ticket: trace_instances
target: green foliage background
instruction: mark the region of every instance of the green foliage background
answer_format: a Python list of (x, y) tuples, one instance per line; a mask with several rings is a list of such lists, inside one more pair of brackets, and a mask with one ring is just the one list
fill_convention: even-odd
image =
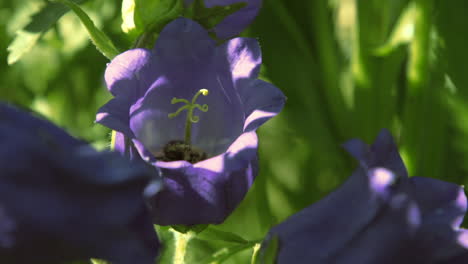
[[(342, 183), (351, 173), (356, 164), (339, 146), (350, 138), (361, 138), (370, 143), (382, 127), (390, 129), (398, 142), (403, 157), (411, 175), (433, 177), (463, 185), (468, 183), (468, 21), (464, 18), (468, 11), (468, 3), (463, 0), (313, 0), (301, 1), (279, 0), (264, 0), (264, 6), (254, 23), (241, 35), (257, 38), (261, 45), (263, 54), (262, 78), (275, 84), (286, 94), (288, 100), (283, 112), (259, 129), (261, 170), (252, 189), (237, 210), (217, 229), (234, 233), (248, 240), (262, 239), (270, 227), (322, 197)], [(41, 25), (21, 30), (31, 21), (31, 17), (50, 2), (36, 0), (0, 1), (0, 99), (37, 111), (75, 136), (87, 140), (100, 150), (109, 146), (109, 130), (94, 123), (95, 113), (110, 97), (104, 85), (103, 74), (108, 61), (90, 42), (86, 30), (74, 13), (68, 12), (42, 34), (39, 30)], [(77, 1), (98, 27), (109, 36), (119, 51), (129, 49), (136, 38), (135, 34), (122, 33), (121, 3), (116, 1), (88, 0)], [(235, 242), (192, 239), (186, 259), (190, 263), (201, 263), (213, 257), (215, 252), (228, 257), (226, 263), (248, 263), (251, 253), (249, 247), (241, 248), (238, 254), (222, 253), (239, 245)], [(11, 65), (7, 64), (7, 48), (15, 37), (17, 33), (35, 45), (16, 62)], [(170, 249), (173, 237), (164, 227), (160, 232)]]

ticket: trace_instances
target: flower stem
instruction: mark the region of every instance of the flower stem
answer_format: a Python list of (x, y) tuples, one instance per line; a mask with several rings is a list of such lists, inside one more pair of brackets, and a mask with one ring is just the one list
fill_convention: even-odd
[(258, 256), (260, 251), (261, 245), (261, 243), (255, 243), (254, 247), (253, 245), (253, 250), (251, 260), (251, 264), (255, 264), (258, 263)]
[(112, 130), (111, 135), (111, 137), (110, 150), (113, 151), (115, 150), (116, 138), (117, 132), (114, 130)]
[(185, 262), (185, 258), (188, 242), (189, 244), (190, 239), (194, 236), (194, 232), (190, 231), (186, 233), (181, 233), (177, 231), (173, 230), (173, 231), (175, 238), (175, 249), (173, 261), (173, 264), (184, 264)]

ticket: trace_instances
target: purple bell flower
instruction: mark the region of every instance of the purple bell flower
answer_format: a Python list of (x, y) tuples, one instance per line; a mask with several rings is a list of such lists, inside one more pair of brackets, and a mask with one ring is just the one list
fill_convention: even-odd
[(468, 231), (459, 227), (466, 212), (467, 200), (462, 187), (439, 180), (421, 177), (408, 177), (407, 172), (390, 133), (386, 130), (382, 130), (371, 147), (359, 140), (351, 140), (343, 146), (360, 162), (360, 166), (344, 184), (328, 196), (291, 217), (270, 230), (269, 238), (277, 236), (279, 243), (277, 263), (290, 263), (379, 264), (401, 263), (406, 264), (457, 264), (468, 263)]
[[(243, 2), (247, 5), (242, 8), (236, 12), (230, 15), (223, 19), (220, 23), (215, 26), (214, 31), (217, 37), (221, 39), (227, 39), (235, 36), (242, 32), (246, 28), (251, 24), (257, 15), (260, 9), (262, 4), (262, 0), (204, 0), (205, 6), (209, 8), (216, 6), (226, 6)], [(185, 5), (189, 5), (195, 0), (185, 0)]]
[[(117, 131), (116, 149), (122, 153), (128, 153), (132, 159), (139, 156), (160, 169), (166, 187), (151, 200), (154, 223), (161, 225), (176, 225), (217, 224), (223, 222), (241, 201), (250, 187), (257, 173), (257, 156), (258, 140), (255, 130), (269, 119), (279, 113), (285, 102), (284, 94), (272, 84), (257, 79), (261, 62), (261, 52), (256, 40), (248, 38), (235, 38), (219, 46), (209, 37), (208, 32), (191, 19), (179, 18), (168, 24), (161, 33), (153, 50), (135, 49), (127, 51), (114, 58), (107, 68), (105, 75), (107, 86), (114, 98), (101, 108), (97, 115), (97, 122)], [(168, 158), (173, 154), (168, 150), (175, 144), (191, 145), (195, 151), (181, 157)]]
[(99, 153), (52, 124), (5, 104), (0, 104), (0, 213), (0, 263), (18, 264), (29, 263), (50, 264), (101, 258), (120, 264), (130, 264), (135, 263), (152, 264), (157, 256), (159, 245), (143, 196), (144, 190), (152, 178), (154, 183), (158, 182), (144, 163), (129, 162), (116, 153), (105, 152)]

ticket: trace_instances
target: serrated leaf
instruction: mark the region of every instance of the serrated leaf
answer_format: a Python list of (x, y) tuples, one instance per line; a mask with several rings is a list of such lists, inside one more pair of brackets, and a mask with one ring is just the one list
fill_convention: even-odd
[[(27, 24), (24, 28), (18, 31), (14, 39), (7, 49), (9, 52), (8, 59), (7, 59), (9, 66), (10, 65), (16, 62), (34, 46), (40, 38), (50, 27), (56, 23), (58, 19), (66, 13), (69, 9), (68, 7), (55, 3), (51, 3), (48, 3), (31, 17), (31, 22)], [(73, 0), (73, 2), (78, 3), (82, 3), (87, 0)]]
[(120, 53), (109, 38), (108, 38), (106, 34), (97, 28), (87, 14), (76, 4), (69, 0), (53, 0), (67, 6), (72, 9), (79, 18), (87, 30), (89, 34), (90, 39), (97, 49), (99, 51), (106, 57), (111, 60)]

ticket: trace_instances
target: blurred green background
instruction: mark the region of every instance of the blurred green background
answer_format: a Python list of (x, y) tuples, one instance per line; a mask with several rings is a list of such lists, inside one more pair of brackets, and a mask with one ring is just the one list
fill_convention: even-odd
[[(283, 112), (259, 129), (261, 170), (252, 189), (238, 209), (219, 228), (252, 240), (262, 238), (269, 228), (333, 190), (349, 176), (357, 164), (341, 147), (342, 143), (351, 138), (360, 138), (371, 144), (381, 127), (390, 129), (398, 142), (403, 157), (411, 175), (433, 177), (463, 185), (468, 183), (468, 21), (464, 18), (468, 11), (468, 2), (461, 0), (391, 0), (310, 0), (304, 1), (264, 0), (264, 6), (254, 23), (241, 35), (257, 38), (261, 45), (263, 54), (262, 78), (275, 84), (286, 94), (288, 100)], [(44, 34), (29, 30), (18, 31), (25, 27), (47, 2), (26, 0), (4, 1), (0, 2), (0, 78), (1, 82), (0, 99), (37, 111), (75, 136), (86, 140), (99, 149), (108, 148), (110, 130), (94, 123), (96, 110), (111, 98), (104, 85), (103, 74), (108, 61), (90, 42), (86, 31), (75, 14), (68, 12)], [(117, 1), (88, 0), (81, 6), (99, 28), (106, 33), (121, 51), (128, 49), (136, 39), (122, 32), (121, 4)], [(30, 41), (32, 48), (12, 65), (7, 65), (8, 49), (16, 34)], [(199, 243), (193, 259), (201, 258), (199, 252), (218, 250), (220, 245)], [(250, 252), (244, 251), (230, 261), (234, 263), (244, 263)]]

